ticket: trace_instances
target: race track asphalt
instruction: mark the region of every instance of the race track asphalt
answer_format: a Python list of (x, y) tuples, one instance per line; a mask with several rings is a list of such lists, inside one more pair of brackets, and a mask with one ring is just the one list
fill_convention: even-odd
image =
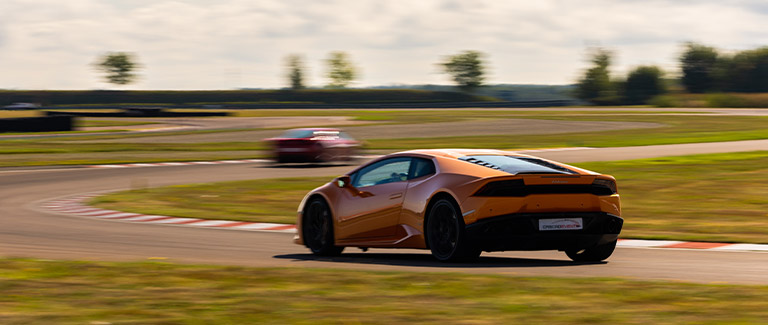
[[(364, 254), (356, 249), (347, 249), (349, 253), (336, 258), (314, 258), (305, 248), (291, 243), (292, 235), (283, 233), (249, 232), (223, 229), (210, 229), (131, 223), (83, 218), (57, 214), (38, 208), (40, 202), (63, 196), (98, 191), (125, 189), (141, 184), (152, 186), (248, 179), (305, 176), (331, 176), (343, 174), (351, 166), (331, 167), (300, 166), (277, 167), (262, 163), (244, 164), (203, 165), (108, 169), (78, 168), (0, 171), (0, 256), (63, 259), (123, 261), (158, 259), (174, 262), (230, 265), (311, 267), (426, 272), (462, 272), (536, 276), (597, 277), (620, 277), (712, 283), (768, 284), (768, 254), (757, 252), (732, 252), (672, 249), (621, 248), (605, 263), (591, 264), (573, 263), (561, 252), (513, 252), (485, 253), (477, 264), (445, 264), (434, 261), (427, 251), (373, 249)], [(725, 151), (734, 146), (726, 144), (711, 144)], [(583, 149), (582, 154), (595, 155), (594, 149)], [(551, 158), (557, 152), (536, 154)], [(560, 152), (578, 156), (578, 150)], [(756, 151), (765, 143), (758, 142)]]

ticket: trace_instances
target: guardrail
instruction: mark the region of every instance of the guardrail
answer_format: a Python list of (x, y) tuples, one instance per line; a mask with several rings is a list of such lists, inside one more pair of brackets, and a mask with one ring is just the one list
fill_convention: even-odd
[(48, 116), (46, 117), (35, 117), (13, 118), (8, 118), (0, 119), (0, 132), (38, 132), (61, 131), (72, 131), (74, 123), (74, 116)]
[[(336, 109), (340, 108), (357, 109), (373, 109), (420, 108), (430, 109), (439, 108), (514, 108), (568, 106), (579, 104), (574, 100), (546, 100), (544, 101), (515, 101), (493, 102), (442, 102), (420, 103), (356, 103), (334, 104), (300, 103), (268, 103), (195, 105), (175, 104), (163, 105), (162, 108), (169, 109), (181, 109), (185, 108), (202, 109), (209, 109), (213, 110), (220, 109)], [(69, 106), (64, 107), (50, 106), (43, 107), (43, 109), (126, 109), (125, 105), (103, 105)]]

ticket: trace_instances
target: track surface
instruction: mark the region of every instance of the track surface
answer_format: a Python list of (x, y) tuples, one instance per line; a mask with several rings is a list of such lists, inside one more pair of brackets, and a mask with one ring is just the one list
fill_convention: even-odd
[[(349, 253), (333, 259), (318, 259), (308, 254), (305, 248), (291, 243), (292, 234), (258, 233), (221, 229), (203, 229), (128, 223), (63, 216), (37, 209), (38, 202), (61, 196), (87, 192), (130, 188), (133, 183), (154, 186), (202, 182), (297, 176), (341, 175), (352, 167), (272, 167), (261, 164), (242, 164), (106, 169), (75, 168), (52, 170), (5, 170), (0, 173), (0, 256), (101, 260), (140, 260), (150, 258), (162, 258), (177, 262), (259, 266), (323, 267), (428, 272), (456, 271), (461, 272), (527, 275), (572, 276), (610, 276), (704, 282), (768, 284), (768, 254), (756, 252), (729, 252), (659, 249), (620, 248), (605, 264), (579, 264), (571, 262), (562, 252), (508, 252), (484, 254), (478, 264), (446, 264), (435, 262), (424, 250), (372, 250), (364, 254), (355, 249), (347, 249)], [(733, 144), (710, 144), (710, 150), (727, 151)], [(743, 150), (766, 150), (765, 142), (756, 142)], [(587, 149), (581, 153), (594, 158), (597, 149)], [(634, 148), (635, 152), (658, 150), (651, 148)], [(541, 156), (550, 157), (558, 153), (540, 153)], [(578, 149), (566, 153), (579, 156)], [(665, 151), (664, 156), (675, 152)]]

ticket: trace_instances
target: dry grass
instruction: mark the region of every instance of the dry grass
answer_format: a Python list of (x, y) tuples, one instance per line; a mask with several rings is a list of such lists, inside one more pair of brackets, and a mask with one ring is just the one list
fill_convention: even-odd
[(574, 279), (433, 273), (377, 272), (292, 268), (257, 268), (138, 263), (107, 263), (0, 259), (0, 324), (328, 324), (351, 323), (393, 324), (397, 323), (506, 324), (625, 324), (748, 324), (761, 323), (768, 319), (768, 286), (708, 285), (598, 278)]

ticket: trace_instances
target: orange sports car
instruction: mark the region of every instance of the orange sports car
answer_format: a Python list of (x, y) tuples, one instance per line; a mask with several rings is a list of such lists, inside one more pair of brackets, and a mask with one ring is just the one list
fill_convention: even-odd
[(308, 193), (299, 206), (295, 243), (304, 245), (317, 255), (339, 255), (345, 247), (408, 248), (430, 249), (434, 257), (441, 261), (464, 261), (477, 259), (482, 251), (529, 250), (563, 250), (573, 261), (602, 261), (613, 253), (623, 223), (616, 183), (613, 177), (544, 159), (508, 151), (456, 149), (436, 150), (415, 150), (386, 155), (359, 167)]

